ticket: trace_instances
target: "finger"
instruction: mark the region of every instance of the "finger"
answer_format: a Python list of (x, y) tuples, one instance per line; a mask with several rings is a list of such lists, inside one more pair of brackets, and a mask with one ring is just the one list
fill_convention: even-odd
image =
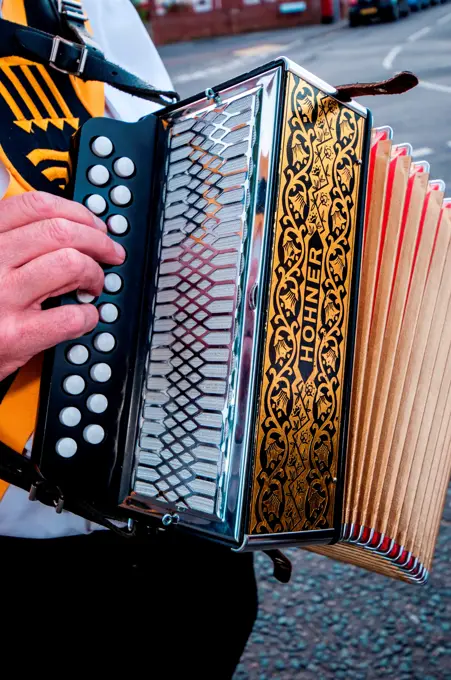
[(73, 248), (87, 255), (100, 262), (111, 264), (121, 264), (125, 258), (125, 252), (122, 246), (114, 241), (106, 234), (82, 224), (63, 218), (50, 218), (50, 219), (37, 222), (15, 229), (3, 235), (0, 252), (0, 262), (9, 267), (19, 267), (44, 254), (64, 248)]
[(74, 249), (69, 248), (42, 255), (12, 272), (8, 280), (9, 286), (14, 292), (14, 299), (13, 304), (19, 308), (24, 308), (49, 297), (78, 289), (84, 290), (93, 295), (98, 296), (102, 291), (104, 280), (104, 273), (100, 266), (90, 257)]
[(63, 218), (84, 224), (87, 226), (106, 231), (106, 226), (103, 221), (88, 210), (85, 206), (70, 200), (43, 192), (27, 192), (18, 196), (11, 197), (0, 202), (0, 233), (15, 229), (30, 223), (53, 218)]
[(98, 322), (98, 311), (93, 305), (87, 304), (83, 305), (73, 304), (42, 311), (32, 311), (23, 316), (17, 324), (17, 355), (24, 357), (24, 363), (33, 356), (62, 342), (80, 337), (94, 329)]

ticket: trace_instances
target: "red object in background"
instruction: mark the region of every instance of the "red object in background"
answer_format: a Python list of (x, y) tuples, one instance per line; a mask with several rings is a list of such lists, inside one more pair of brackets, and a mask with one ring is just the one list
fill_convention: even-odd
[(333, 23), (338, 18), (336, 15), (336, 4), (337, 4), (335, 0), (321, 0), (321, 23), (326, 24)]

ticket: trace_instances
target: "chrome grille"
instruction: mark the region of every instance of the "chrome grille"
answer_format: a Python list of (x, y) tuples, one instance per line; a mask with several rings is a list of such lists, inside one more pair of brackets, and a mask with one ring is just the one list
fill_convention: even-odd
[(258, 95), (246, 93), (230, 101), (178, 119), (171, 129), (167, 187), (162, 224), (161, 251), (147, 371), (147, 381), (143, 401), (141, 427), (137, 443), (135, 477), (133, 487), (135, 492), (178, 508), (219, 516), (221, 509), (221, 476), (223, 472), (227, 425), (234, 399), (230, 385), (233, 346), (240, 298), (239, 288), (247, 228), (246, 217), (249, 202)]

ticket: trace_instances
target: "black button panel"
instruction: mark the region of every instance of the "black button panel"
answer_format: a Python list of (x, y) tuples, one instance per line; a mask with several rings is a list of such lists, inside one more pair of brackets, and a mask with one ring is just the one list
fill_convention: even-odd
[(118, 266), (105, 266), (105, 284), (101, 295), (95, 299), (81, 290), (61, 297), (59, 304), (93, 304), (99, 309), (99, 322), (94, 330), (78, 340), (62, 343), (46, 356), (41, 387), (41, 401), (32, 455), (46, 478), (56, 480), (64, 488), (76, 489), (86, 495), (87, 490), (97, 497), (102, 495), (102, 487), (109, 495), (112, 475), (124, 454), (124, 442), (127, 437), (127, 422), (122, 420), (125, 402), (138, 398), (133, 386), (137, 379), (132, 370), (140, 325), (140, 314), (146, 282), (145, 273), (149, 259), (149, 242), (153, 161), (156, 132), (156, 117), (150, 116), (134, 125), (108, 119), (92, 119), (83, 126), (78, 138), (78, 154), (74, 151), (73, 166), (76, 170), (73, 186), (73, 198), (86, 206), (105, 221), (111, 238), (123, 245), (127, 256), (123, 264)]

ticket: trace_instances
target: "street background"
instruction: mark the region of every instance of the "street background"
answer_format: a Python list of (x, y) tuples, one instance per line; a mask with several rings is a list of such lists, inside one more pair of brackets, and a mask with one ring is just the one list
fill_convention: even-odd
[[(294, 564), (291, 584), (281, 585), (272, 578), (272, 564), (263, 554), (256, 557), (260, 603), (258, 621), (236, 674), (235, 680), (294, 679), (356, 679), (390, 678), (396, 680), (440, 680), (451, 677), (451, 499), (449, 494), (430, 581), (425, 587), (400, 583), (300, 550), (286, 551)], [(359, 81), (382, 80), (401, 70), (412, 70), (420, 79), (420, 86), (403, 96), (367, 98), (360, 100), (373, 111), (375, 125), (391, 125), (396, 143), (411, 142), (415, 159), (431, 162), (432, 178), (445, 180), (451, 196), (451, 5), (447, 4), (414, 14), (400, 22), (349, 28), (345, 22), (334, 26), (315, 26), (196, 41), (164, 46), (158, 49), (181, 96), (195, 94), (278, 56), (285, 55), (333, 85)]]

